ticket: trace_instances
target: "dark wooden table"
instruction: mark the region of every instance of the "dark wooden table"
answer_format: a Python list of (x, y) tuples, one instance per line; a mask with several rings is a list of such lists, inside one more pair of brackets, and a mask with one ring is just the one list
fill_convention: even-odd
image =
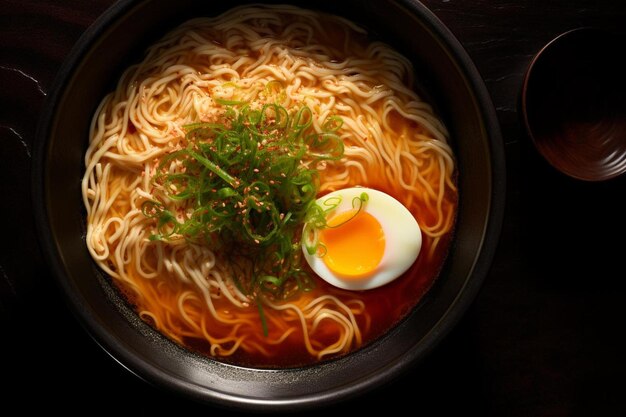
[[(411, 410), (412, 414), (522, 416), (603, 416), (626, 415), (626, 373), (625, 312), (626, 204), (622, 201), (626, 186), (626, 178), (593, 184), (572, 180), (552, 170), (534, 151), (519, 124), (517, 106), (522, 77), (534, 53), (555, 35), (576, 27), (590, 25), (620, 30), (626, 25), (626, 4), (620, 0), (569, 0), (547, 1), (425, 0), (425, 4), (452, 30), (473, 58), (493, 98), (503, 132), (507, 162), (507, 207), (500, 245), (483, 289), (462, 321), (426, 361), (401, 378), (371, 394), (337, 407), (342, 410), (362, 411), (383, 404), (391, 407), (390, 413)], [(85, 28), (114, 1), (110, 0), (0, 0), (0, 295), (0, 377), (5, 388), (0, 395), (0, 407), (18, 406), (25, 412), (32, 408), (67, 413), (85, 411), (79, 404), (89, 404), (99, 411), (151, 414), (172, 407), (182, 411), (216, 412), (154, 388), (124, 370), (89, 338), (67, 310), (40, 253), (33, 225), (30, 195), (30, 162), (38, 115), (59, 66)], [(27, 402), (18, 401), (18, 394), (26, 394)]]

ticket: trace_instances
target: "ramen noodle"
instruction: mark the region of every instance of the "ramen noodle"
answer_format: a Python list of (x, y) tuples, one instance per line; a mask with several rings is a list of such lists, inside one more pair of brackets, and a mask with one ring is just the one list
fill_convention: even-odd
[[(169, 338), (190, 349), (224, 361), (244, 365), (278, 367), (300, 366), (347, 354), (384, 334), (413, 308), (434, 281), (445, 258), (455, 220), (457, 198), (455, 162), (444, 125), (415, 90), (411, 62), (385, 44), (370, 40), (364, 29), (342, 18), (289, 6), (251, 6), (233, 9), (219, 16), (188, 21), (148, 49), (144, 59), (124, 72), (115, 90), (102, 100), (91, 123), (82, 189), (87, 225), (86, 244), (95, 262), (109, 276), (143, 320)], [(381, 288), (357, 291), (338, 288), (323, 281), (307, 266), (300, 249), (303, 226), (310, 221), (315, 199), (333, 191), (358, 186), (379, 190), (397, 199), (418, 221), (423, 240), (419, 257), (403, 275)]]

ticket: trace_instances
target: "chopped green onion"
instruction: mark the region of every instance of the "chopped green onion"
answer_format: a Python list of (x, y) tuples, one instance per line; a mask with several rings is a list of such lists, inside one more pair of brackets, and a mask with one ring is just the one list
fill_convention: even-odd
[(268, 337), (268, 329), (267, 322), (261, 301), (257, 298), (257, 305), (261, 322), (264, 337)]
[(214, 101), (219, 104), (222, 105), (226, 106), (237, 105), (242, 105), (246, 104), (245, 102), (236, 100), (229, 100), (217, 98), (214, 98)]
[[(325, 211), (314, 202), (319, 188), (317, 170), (308, 167), (321, 160), (335, 160), (343, 156), (343, 143), (336, 132), (342, 121), (337, 116), (330, 116), (319, 134), (312, 127), (313, 114), (306, 105), (290, 112), (279, 104), (267, 104), (256, 110), (241, 101), (214, 99), (226, 109), (223, 123), (195, 123), (184, 126), (188, 146), (164, 156), (157, 166), (153, 180), (155, 201), (145, 201), (142, 206), (142, 213), (147, 218), (155, 220), (155, 231), (149, 239), (166, 241), (181, 238), (208, 246), (224, 259), (237, 289), (257, 301), (262, 322), (267, 325), (261, 306), (262, 296), (283, 299), (313, 287), (313, 281), (303, 266), (300, 246), (303, 230), (316, 230), (325, 226)], [(268, 85), (268, 92), (278, 86)]]

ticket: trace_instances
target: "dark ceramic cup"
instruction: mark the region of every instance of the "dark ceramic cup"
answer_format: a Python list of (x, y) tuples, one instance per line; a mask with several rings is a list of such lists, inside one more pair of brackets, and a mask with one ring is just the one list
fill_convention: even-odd
[(579, 28), (561, 34), (540, 50), (529, 66), (523, 84), (521, 100), (521, 113), (525, 127), (537, 150), (554, 168), (574, 178), (590, 181), (607, 180), (626, 172), (626, 63), (621, 52), (624, 48), (626, 37), (595, 28)]

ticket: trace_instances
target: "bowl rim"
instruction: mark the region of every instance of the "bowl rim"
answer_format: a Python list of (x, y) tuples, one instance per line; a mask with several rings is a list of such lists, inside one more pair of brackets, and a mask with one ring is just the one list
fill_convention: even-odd
[(144, 358), (135, 356), (99, 326), (95, 317), (78, 310), (72, 287), (70, 286), (54, 241), (46, 207), (44, 203), (46, 190), (44, 175), (50, 134), (54, 128), (55, 117), (66, 87), (89, 50), (108, 29), (122, 16), (138, 5), (152, 0), (120, 0), (102, 13), (81, 36), (65, 59), (57, 74), (44, 104), (37, 127), (31, 175), (32, 192), (36, 229), (43, 254), (69, 308), (82, 326), (96, 343), (120, 365), (148, 383), (186, 395), (190, 398), (215, 405), (233, 407), (245, 410), (290, 411), (331, 404), (348, 399), (380, 386), (406, 372), (407, 364), (414, 364), (429, 354), (458, 322), (474, 300), (489, 270), (496, 251), (504, 217), (506, 189), (506, 172), (504, 146), (495, 109), (483, 80), (471, 59), (458, 40), (433, 12), (417, 0), (391, 0), (420, 20), (447, 52), (458, 67), (476, 102), (477, 111), (480, 116), (488, 150), (490, 188), (485, 225), (478, 251), (468, 275), (472, 277), (465, 284), (433, 327), (424, 336), (419, 346), (384, 370), (364, 380), (358, 380), (342, 389), (318, 392), (311, 395), (273, 400), (246, 398), (222, 392), (212, 391), (189, 382), (175, 379)]

